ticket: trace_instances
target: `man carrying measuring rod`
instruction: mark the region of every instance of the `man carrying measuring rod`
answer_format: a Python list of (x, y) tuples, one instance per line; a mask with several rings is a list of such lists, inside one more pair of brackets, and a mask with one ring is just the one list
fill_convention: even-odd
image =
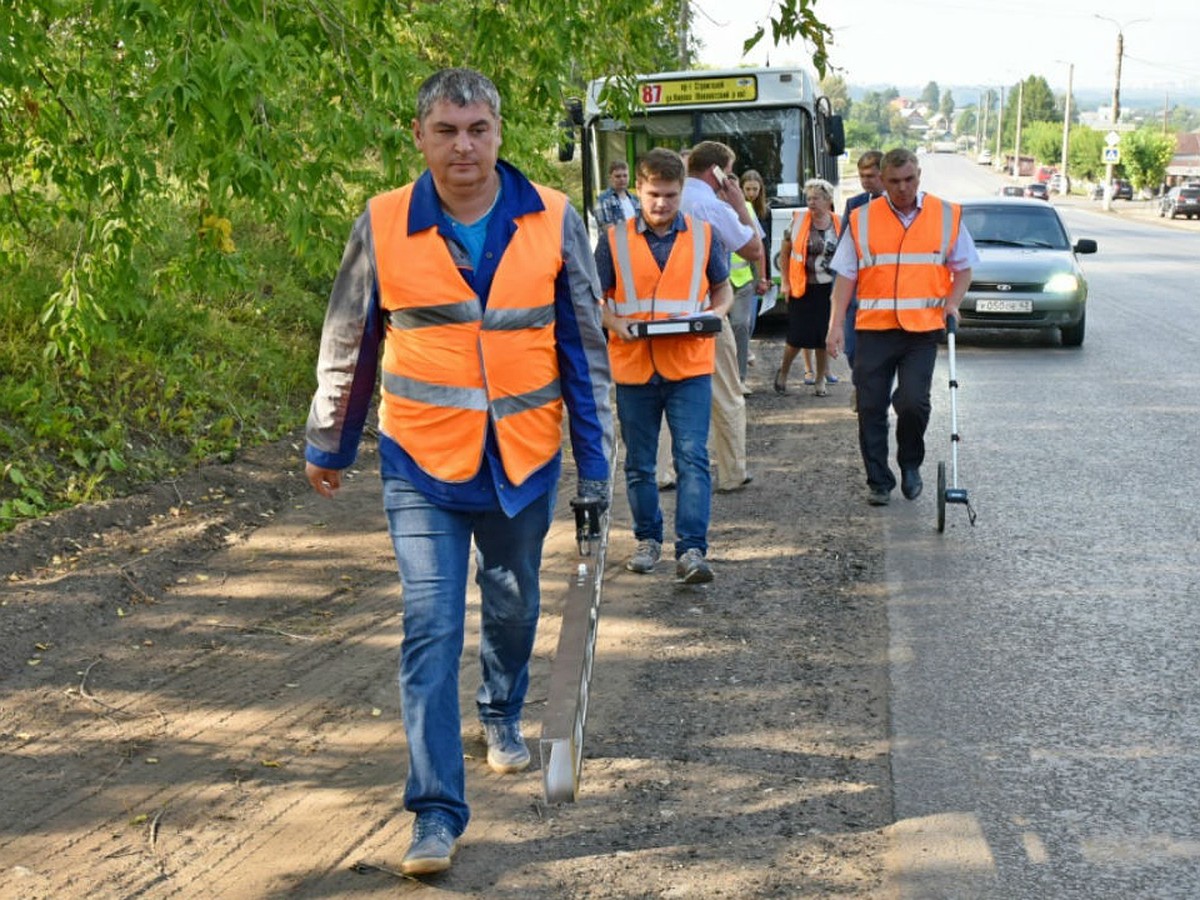
[(972, 239), (962, 222), (960, 206), (919, 191), (920, 170), (915, 154), (899, 147), (884, 155), (881, 170), (885, 194), (854, 210), (835, 253), (830, 267), (836, 272), (826, 350), (835, 359), (845, 347), (844, 324), (851, 298), (857, 293), (859, 307), (855, 323), (857, 347), (853, 373), (858, 395), (859, 442), (867, 477), (869, 504), (887, 505), (897, 481), (889, 465), (888, 408), (893, 405), (897, 414), (896, 437), (903, 496), (915, 500), (924, 487), (919, 470), (925, 455), (924, 436), (931, 413), (930, 391), (939, 338), (948, 315), (955, 315), (971, 281), (971, 269), (980, 260)]
[(475, 698), (492, 771), (521, 772), (531, 759), (520, 728), (540, 604), (539, 581), (543, 544), (553, 517), (560, 471), (564, 406), (569, 423), (580, 494), (607, 502), (613, 441), (609, 362), (600, 320), (599, 291), (584, 223), (561, 193), (532, 183), (498, 155), (501, 142), (500, 97), (491, 81), (471, 69), (443, 69), (419, 88), (412, 134), (428, 168), (414, 183), (374, 197), (354, 226), (331, 295), (322, 336), (317, 388), (307, 424), (306, 476), (319, 495), (332, 498), (341, 485), (342, 471), (353, 463), (378, 376), (382, 369), (379, 423), (383, 504), (403, 586), (404, 631), (399, 685), (410, 760), (403, 805), (416, 815), (411, 845), (399, 868), (407, 876), (445, 871), (469, 820), (459, 704), (459, 677), (472, 543), (481, 598), (479, 650), (482, 681)]

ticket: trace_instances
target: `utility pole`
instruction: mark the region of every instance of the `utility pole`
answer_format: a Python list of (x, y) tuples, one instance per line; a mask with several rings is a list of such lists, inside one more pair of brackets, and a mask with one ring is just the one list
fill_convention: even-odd
[(688, 45), (689, 41), (689, 0), (679, 0), (679, 18), (678, 27), (679, 37), (678, 54), (680, 71), (689, 69), (690, 57)]
[[(1123, 24), (1111, 18), (1093, 13), (1093, 17), (1114, 24), (1118, 29), (1116, 49), (1115, 76), (1112, 100), (1112, 125), (1114, 133), (1118, 128), (1120, 113), (1120, 90), (1124, 43), (1124, 29), (1136, 23), (1150, 21), (1146, 18), (1136, 19)], [(1106, 182), (1104, 191), (1103, 210), (1111, 210), (1112, 202), (1114, 163), (1110, 160), (1106, 165)]]
[(1069, 65), (1067, 89), (1064, 102), (1064, 118), (1060, 168), (1062, 189), (1063, 194), (1069, 193), (1068, 180), (1068, 159), (1070, 118), (1073, 81), (1073, 70), (1074, 66), (1072, 61)]
[(1020, 175), (1020, 151), (1023, 104), (1023, 88), (1024, 80), (1019, 81), (1019, 89), (1015, 139), (1013, 177), (1019, 179)]
[(1004, 87), (1002, 84), (1000, 89), (997, 118), (997, 129), (995, 159), (994, 166), (1001, 166), (1002, 154), (1002, 146), (1001, 148), (1003, 125), (1004, 91)]
[(983, 108), (982, 133), (982, 138), (979, 145), (980, 149), (985, 148), (988, 137), (988, 119), (991, 102), (991, 91), (989, 87), (984, 93)]

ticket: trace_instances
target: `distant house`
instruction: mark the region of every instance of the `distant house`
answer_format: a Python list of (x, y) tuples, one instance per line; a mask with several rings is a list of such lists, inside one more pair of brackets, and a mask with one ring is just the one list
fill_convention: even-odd
[(1200, 132), (1185, 132), (1176, 134), (1176, 146), (1175, 153), (1166, 170), (1167, 184), (1174, 185), (1189, 180), (1195, 180), (1200, 179)]

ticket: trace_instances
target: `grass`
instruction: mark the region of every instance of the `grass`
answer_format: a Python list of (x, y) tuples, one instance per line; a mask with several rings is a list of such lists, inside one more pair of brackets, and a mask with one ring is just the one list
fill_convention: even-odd
[(95, 329), (87, 354), (71, 361), (47, 352), (51, 342), (40, 318), (56, 272), (53, 247), (20, 272), (3, 272), (9, 299), (0, 315), (0, 532), (56, 509), (115, 496), (206, 461), (230, 459), (239, 449), (278, 438), (300, 426), (306, 414), (329, 283), (314, 282), (288, 253), (283, 238), (271, 230), (234, 223), (235, 252), (213, 255), (212, 264), (182, 269), (174, 264), (191, 252), (185, 226), (164, 241), (164, 258), (136, 261), (138, 299)]

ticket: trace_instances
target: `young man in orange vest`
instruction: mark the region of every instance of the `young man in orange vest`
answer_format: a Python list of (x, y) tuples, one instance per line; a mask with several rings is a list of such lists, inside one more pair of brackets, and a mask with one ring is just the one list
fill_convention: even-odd
[(860, 450), (865, 464), (870, 505), (887, 505), (896, 480), (888, 462), (888, 407), (895, 407), (897, 450), (903, 496), (913, 501), (924, 487), (919, 470), (925, 455), (924, 436), (931, 412), (930, 391), (939, 338), (948, 315), (955, 315), (971, 281), (971, 269), (978, 261), (978, 253), (962, 221), (960, 207), (919, 190), (920, 171), (915, 154), (900, 148), (888, 152), (882, 160), (882, 180), (886, 194), (853, 211), (830, 267), (837, 273), (832, 295), (832, 309), (826, 343), (827, 353), (836, 358), (845, 346), (844, 323), (851, 298), (857, 292), (859, 307), (855, 323), (857, 344), (853, 378), (857, 389)]
[(404, 620), (400, 686), (410, 763), (404, 805), (416, 815), (411, 845), (399, 868), (408, 876), (445, 871), (468, 821), (459, 699), (459, 674), (472, 543), (481, 598), (479, 718), (484, 727), (489, 768), (502, 774), (522, 771), (531, 760), (520, 725), (539, 610), (539, 573), (543, 542), (551, 523), (560, 473), (563, 414), (568, 414), (580, 494), (607, 498), (614, 437), (609, 397), (611, 380), (591, 251), (583, 222), (561, 193), (532, 183), (498, 156), (501, 142), (500, 97), (491, 81), (469, 68), (434, 73), (419, 89), (412, 135), (429, 168), (414, 183), (373, 198), (352, 231), (333, 289), (322, 336), (317, 385), (307, 427), (306, 476), (318, 494), (331, 498), (341, 485), (341, 472), (353, 462), (380, 371), (379, 447), (385, 511), (403, 586)]
[(638, 160), (636, 186), (641, 208), (640, 216), (608, 228), (595, 249), (597, 269), (605, 299), (603, 320), (611, 335), (609, 346), (621, 433), (625, 448), (624, 474), (638, 548), (626, 566), (631, 572), (650, 573), (661, 555), (663, 520), (656, 480), (656, 459), (661, 421), (666, 414), (677, 481), (675, 528), (676, 580), (694, 585), (711, 581), (713, 573), (706, 559), (712, 488), (707, 442), (710, 420), (715, 343), (712, 336), (688, 334), (638, 338), (638, 323), (707, 311), (720, 318), (734, 301), (728, 279), (729, 253), (714, 236), (710, 225), (679, 212), (686, 173), (681, 157), (673, 151), (657, 147)]

